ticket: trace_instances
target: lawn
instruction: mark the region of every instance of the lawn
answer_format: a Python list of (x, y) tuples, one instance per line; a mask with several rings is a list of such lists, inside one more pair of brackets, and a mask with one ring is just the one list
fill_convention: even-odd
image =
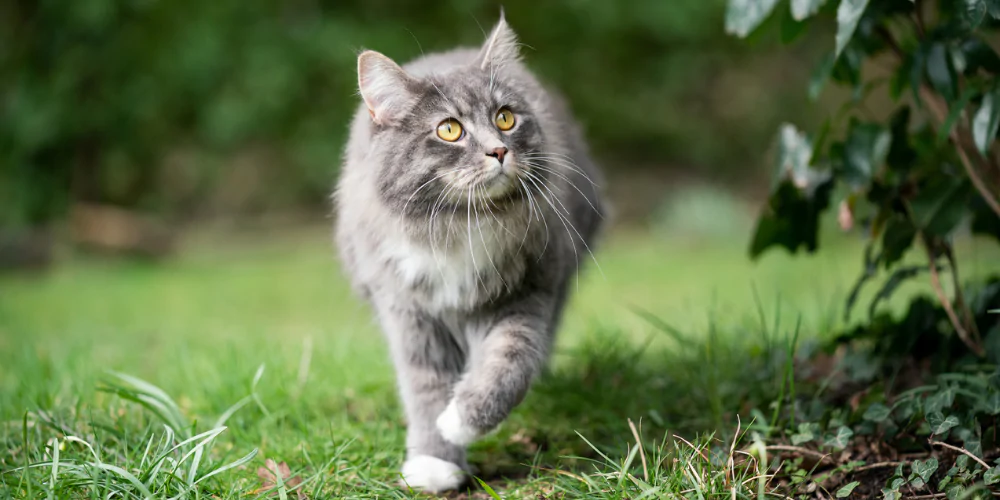
[[(0, 497), (128, 497), (144, 495), (136, 481), (158, 496), (234, 498), (301, 493), (311, 498), (393, 498), (413, 496), (396, 485), (405, 430), (394, 392), (392, 368), (369, 311), (352, 296), (337, 267), (326, 227), (198, 235), (177, 258), (161, 263), (111, 261), (77, 256), (47, 273), (0, 275)], [(771, 487), (747, 459), (737, 466), (725, 459), (753, 443), (747, 435), (735, 449), (728, 442), (753, 419), (770, 411), (768, 405), (784, 388), (789, 346), (805, 347), (843, 327), (842, 301), (860, 270), (861, 242), (834, 236), (824, 252), (803, 258), (775, 251), (754, 264), (745, 257), (746, 234), (721, 238), (616, 230), (596, 253), (599, 264), (585, 270), (562, 327), (551, 369), (503, 428), (473, 446), (470, 460), (500, 497), (636, 498), (635, 492), (747, 496)], [(158, 415), (133, 401), (144, 389), (108, 374), (121, 372), (159, 386), (178, 407), (160, 412), (175, 423), (169, 431)], [(960, 247), (975, 263), (967, 274), (983, 273), (997, 257), (970, 241)], [(264, 484), (257, 472), (267, 459), (288, 463), (290, 477)], [(167, 451), (183, 437), (206, 431), (231, 408), (225, 430), (209, 441), (197, 440)], [(193, 484), (206, 474), (257, 449), (252, 459)], [(486, 498), (490, 491), (476, 490), (469, 495)], [(158, 448), (167, 459), (154, 466)], [(913, 284), (908, 293), (926, 289)], [(858, 310), (851, 321), (867, 316)]]

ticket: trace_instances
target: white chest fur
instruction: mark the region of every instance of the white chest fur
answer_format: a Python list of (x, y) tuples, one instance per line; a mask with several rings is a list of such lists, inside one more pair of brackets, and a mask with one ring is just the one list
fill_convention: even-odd
[(394, 269), (394, 276), (400, 286), (412, 289), (430, 311), (437, 312), (468, 306), (477, 302), (483, 292), (492, 293), (496, 287), (494, 283), (500, 281), (500, 272), (497, 268), (506, 249), (504, 238), (486, 223), (479, 227), (474, 221), (470, 227), (456, 228), (449, 238), (441, 239), (434, 245), (421, 241), (415, 241), (402, 232), (391, 234), (382, 240), (379, 250), (383, 262), (389, 262)]

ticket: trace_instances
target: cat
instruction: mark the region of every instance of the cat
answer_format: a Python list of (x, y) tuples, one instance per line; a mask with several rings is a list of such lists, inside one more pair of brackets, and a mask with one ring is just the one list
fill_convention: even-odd
[(466, 446), (499, 425), (523, 398), (548, 357), (569, 288), (600, 229), (606, 208), (601, 187), (602, 178), (563, 99), (544, 88), (520, 60), (517, 38), (502, 15), (482, 46), (426, 55), (401, 67), (380, 52), (364, 51), (357, 57), (361, 104), (351, 124), (342, 170), (334, 196), (337, 216), (336, 240), (342, 262), (356, 292), (372, 305), (387, 340), (408, 425), (402, 481), (411, 488), (435, 493), (460, 487), (467, 477)]

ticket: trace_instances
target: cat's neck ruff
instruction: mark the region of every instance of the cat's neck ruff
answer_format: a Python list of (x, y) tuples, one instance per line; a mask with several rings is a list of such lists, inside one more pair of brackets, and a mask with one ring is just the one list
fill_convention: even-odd
[(386, 231), (380, 240), (378, 253), (393, 268), (401, 286), (410, 289), (418, 300), (430, 311), (470, 309), (494, 299), (518, 286), (527, 267), (526, 261), (536, 249), (539, 234), (543, 228), (542, 221), (530, 219), (531, 213), (516, 204), (502, 214), (479, 213), (457, 210), (440, 215), (432, 221), (407, 220), (398, 218), (394, 230)]

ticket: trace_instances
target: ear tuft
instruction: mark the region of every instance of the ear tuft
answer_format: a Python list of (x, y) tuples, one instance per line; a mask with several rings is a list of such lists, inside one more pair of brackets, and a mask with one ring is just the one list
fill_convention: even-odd
[(360, 93), (375, 123), (380, 124), (394, 124), (405, 115), (413, 105), (415, 100), (411, 89), (413, 80), (402, 68), (389, 58), (379, 52), (368, 50), (361, 53), (358, 58), (358, 80)]
[(503, 11), (501, 10), (500, 18), (481, 49), (478, 60), (481, 69), (486, 69), (492, 66), (501, 66), (505, 63), (515, 61), (519, 58), (518, 44), (516, 35), (507, 22), (504, 15)]

